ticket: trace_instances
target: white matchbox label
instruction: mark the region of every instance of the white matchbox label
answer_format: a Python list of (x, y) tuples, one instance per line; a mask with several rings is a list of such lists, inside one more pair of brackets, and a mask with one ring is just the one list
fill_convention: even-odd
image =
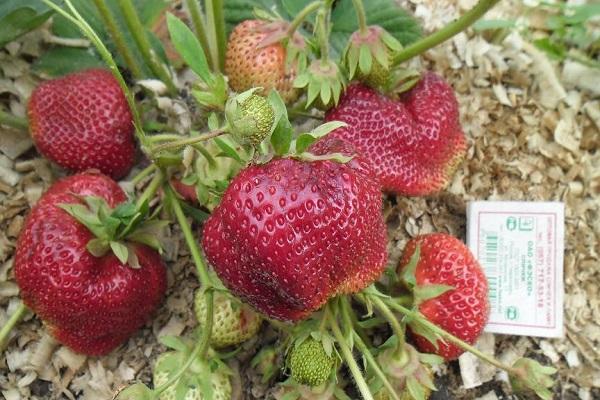
[(494, 333), (546, 337), (563, 337), (563, 299), (564, 295), (563, 272), (564, 240), (564, 204), (556, 202), (516, 202), (477, 201), (467, 204), (467, 244), (484, 269), (489, 284), (490, 318), (484, 331)]

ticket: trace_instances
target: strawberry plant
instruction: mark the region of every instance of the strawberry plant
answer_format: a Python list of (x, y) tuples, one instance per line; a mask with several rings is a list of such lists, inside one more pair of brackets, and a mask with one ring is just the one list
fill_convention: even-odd
[[(184, 337), (163, 337), (160, 342), (169, 349), (154, 362), (152, 383), (134, 382), (114, 395), (116, 399), (231, 399), (236, 372), (226, 362), (251, 343), (261, 345), (259, 329), (270, 323), (278, 340), (256, 350), (252, 363), (274, 387), (275, 397), (286, 399), (427, 399), (434, 390), (433, 367), (468, 351), (508, 373), (515, 393), (532, 393), (549, 400), (554, 370), (525, 357), (509, 367), (473, 347), (489, 316), (486, 279), (477, 260), (459, 239), (439, 232), (409, 241), (399, 265), (384, 275), (388, 255), (385, 219), (382, 210), (382, 194), (391, 192), (406, 196), (425, 196), (445, 189), (467, 150), (453, 90), (443, 78), (431, 72), (410, 70), (405, 62), (468, 28), (499, 0), (483, 0), (456, 21), (424, 38), (416, 21), (391, 1), (333, 0), (226, 3), (221, 0), (183, 1), (185, 7), (166, 14), (166, 2), (40, 0), (54, 12), (55, 29), (84, 37), (94, 45), (92, 54), (108, 68), (73, 72), (38, 85), (30, 100), (28, 122), (0, 112), (0, 123), (29, 131), (40, 153), (75, 174), (54, 184), (30, 212), (19, 240), (15, 268), (23, 303), (0, 333), (1, 343), (28, 308), (38, 315), (52, 336), (75, 352), (101, 356), (118, 347), (149, 319), (165, 297), (166, 271), (160, 256), (161, 228), (176, 223), (190, 254), (200, 286), (193, 300), (198, 329)], [(112, 179), (90, 169), (100, 170), (115, 179), (125, 177), (136, 161), (136, 145), (146, 166), (130, 179), (135, 183), (149, 181), (142, 194), (127, 196)], [(189, 111), (189, 122), (176, 121), (164, 109), (165, 97)], [(162, 19), (168, 39), (148, 31), (148, 23)], [(383, 343), (373, 340), (377, 333), (386, 336)], [(166, 55), (167, 44), (176, 54)]]

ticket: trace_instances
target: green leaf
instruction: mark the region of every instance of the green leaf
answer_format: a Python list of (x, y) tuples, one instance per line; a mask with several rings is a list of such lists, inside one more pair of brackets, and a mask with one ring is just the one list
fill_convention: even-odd
[(407, 284), (408, 286), (412, 288), (416, 286), (416, 281), (415, 272), (420, 256), (420, 247), (421, 246), (417, 245), (407, 265), (403, 267), (402, 278)]
[(110, 241), (110, 247), (112, 251), (122, 264), (127, 264), (129, 251), (125, 245), (116, 241)]
[(104, 63), (92, 48), (78, 48), (57, 46), (52, 48), (44, 53), (31, 65), (34, 72), (40, 75), (44, 75), (50, 77), (58, 77), (85, 69), (105, 67)]
[(293, 129), (287, 115), (287, 110), (280, 96), (274, 91), (270, 91), (268, 98), (275, 112), (275, 117), (277, 122), (271, 136), (270, 141), (277, 155), (283, 155), (288, 154), (293, 137)]
[(223, 138), (218, 137), (213, 139), (214, 141), (223, 153), (223, 155), (233, 159), (242, 164), (244, 163), (242, 159), (238, 153), (235, 149), (234, 146)]
[(101, 257), (106, 254), (109, 249), (109, 244), (107, 240), (99, 238), (94, 238), (87, 243), (86, 248), (93, 256), (97, 257)]
[(266, 0), (228, 0), (223, 2), (224, 14), (228, 33), (232, 30), (234, 26), (245, 20), (254, 19), (254, 8), (269, 10), (273, 9), (286, 17), (285, 12), (281, 6), (280, 1)]
[(339, 128), (345, 127), (348, 125), (344, 122), (340, 121), (329, 121), (313, 129), (310, 134), (316, 138), (320, 138)]
[(196, 221), (201, 223), (206, 221), (210, 216), (211, 215), (201, 210), (190, 205), (186, 202), (181, 202), (181, 205), (183, 210), (185, 214), (192, 218)]
[(169, 348), (183, 353), (188, 353), (190, 349), (188, 345), (183, 341), (182, 341), (180, 337), (167, 335), (165, 336), (161, 336), (157, 339), (160, 343)]
[(45, 5), (41, 1), (31, 0), (3, 0), (0, 4), (0, 48), (9, 42), (30, 31), (38, 27), (50, 17), (53, 12)]
[(142, 383), (136, 383), (126, 388), (118, 393), (114, 400), (151, 400), (155, 399), (154, 392)]
[(539, 39), (534, 41), (533, 43), (536, 47), (544, 52), (551, 58), (561, 61), (565, 59), (567, 54), (567, 49), (561, 44), (553, 42), (550, 38)]
[(436, 284), (429, 284), (431, 285), (415, 286), (413, 290), (415, 298), (416, 303), (435, 298), (449, 291), (454, 289), (454, 287), (450, 285)]
[(305, 152), (308, 147), (317, 140), (313, 135), (309, 134), (302, 134), (295, 140), (296, 146), (296, 152), (299, 154)]
[[(379, 25), (405, 46), (418, 40), (422, 35), (422, 31), (416, 19), (412, 17), (409, 13), (400, 7), (395, 0), (371, 0), (367, 1), (363, 1), (368, 25)], [(339, 0), (336, 5), (332, 13), (332, 21), (333, 25), (330, 37), (331, 43), (338, 55), (342, 53), (346, 45), (350, 35), (358, 29), (356, 14), (353, 7), (352, 0)]]
[(169, 12), (167, 15), (167, 23), (170, 36), (173, 44), (183, 59), (192, 70), (205, 82), (209, 84), (213, 81), (205, 54), (201, 45), (194, 34), (185, 23)]
[(426, 399), (424, 386), (422, 386), (414, 376), (409, 376), (406, 381), (407, 387), (408, 390), (414, 400), (424, 400)]

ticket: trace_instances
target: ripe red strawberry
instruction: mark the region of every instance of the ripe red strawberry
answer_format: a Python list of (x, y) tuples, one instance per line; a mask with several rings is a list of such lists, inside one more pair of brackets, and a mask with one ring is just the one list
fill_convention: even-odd
[(132, 244), (142, 268), (136, 269), (122, 264), (113, 253), (109, 252), (100, 257), (95, 257), (85, 247), (94, 236), (88, 229), (60, 207), (61, 204), (82, 204), (81, 196), (94, 196), (104, 199), (112, 208), (126, 200), (125, 192), (111, 179), (101, 174), (83, 173), (68, 177), (54, 184), (42, 197), (29, 214), (18, 241), (15, 264), (15, 275), (24, 301), (44, 322), (54, 337), (77, 352), (92, 355), (106, 354), (124, 341), (145, 323), (161, 302), (166, 289), (166, 271), (158, 252), (144, 245)]
[[(406, 268), (418, 244), (420, 253), (414, 274), (417, 287), (425, 287), (429, 285), (448, 285), (455, 288), (447, 291), (436, 297), (425, 300), (419, 304), (419, 310), (428, 320), (470, 344), (474, 343), (480, 335), (487, 322), (489, 314), (488, 287), (487, 280), (480, 265), (465, 244), (453, 236), (443, 233), (435, 233), (417, 237), (408, 242), (399, 264), (400, 269)], [(438, 347), (437, 351), (430, 341), (424, 337), (414, 334), (416, 346), (423, 352), (435, 353), (449, 360), (456, 358), (465, 351), (454, 345), (437, 341)]]
[[(327, 160), (309, 162), (292, 159), (275, 159), (263, 165), (253, 165), (243, 170), (234, 178), (223, 197), (204, 227), (202, 244), (207, 257), (222, 281), (233, 293), (269, 317), (293, 321), (302, 319), (320, 307), (330, 298), (338, 294), (354, 292), (363, 289), (380, 275), (386, 263), (386, 233), (381, 211), (381, 197), (378, 184), (372, 179), (368, 164), (358, 157), (345, 164)], [(348, 145), (339, 142), (327, 145), (320, 144), (313, 149), (313, 153), (343, 152), (348, 155)]]
[(327, 113), (325, 120), (329, 121), (336, 120), (346, 122), (349, 126), (337, 129), (329, 135), (349, 141), (371, 161), (374, 169), (380, 178), (384, 190), (410, 196), (420, 196), (432, 194), (442, 189), (446, 186), (466, 152), (466, 142), (459, 122), (457, 102), (452, 89), (442, 78), (432, 73), (426, 73), (415, 87), (403, 95), (400, 101), (394, 101), (365, 86), (358, 84), (351, 85), (342, 97), (338, 106)]
[(283, 44), (278, 42), (262, 47), (258, 46), (273, 33), (268, 21), (256, 20), (246, 20), (236, 26), (229, 37), (225, 62), (225, 72), (229, 79), (229, 86), (237, 92), (242, 92), (255, 87), (262, 87), (265, 95), (273, 88), (277, 90), (285, 102), (289, 104), (296, 100), (299, 95), (299, 90), (293, 87), (293, 84), (296, 74), (293, 68), (286, 69), (286, 62), (287, 52)]
[(116, 179), (124, 177), (133, 165), (135, 152), (134, 130), (131, 112), (125, 97), (118, 83), (109, 70), (91, 69), (42, 83), (34, 90), (28, 104), (28, 113), (31, 136), (40, 153), (62, 167), (78, 172), (93, 168), (101, 171)]

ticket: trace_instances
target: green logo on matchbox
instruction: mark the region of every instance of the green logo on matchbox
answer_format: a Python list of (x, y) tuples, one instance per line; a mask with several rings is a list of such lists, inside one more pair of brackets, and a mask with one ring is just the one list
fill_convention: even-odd
[(516, 218), (511, 216), (512, 217), (508, 217), (506, 221), (506, 225), (508, 230), (511, 231), (515, 230), (517, 226), (517, 220)]
[(505, 313), (507, 319), (510, 320), (516, 320), (518, 317), (518, 310), (517, 308), (513, 306), (508, 306)]

